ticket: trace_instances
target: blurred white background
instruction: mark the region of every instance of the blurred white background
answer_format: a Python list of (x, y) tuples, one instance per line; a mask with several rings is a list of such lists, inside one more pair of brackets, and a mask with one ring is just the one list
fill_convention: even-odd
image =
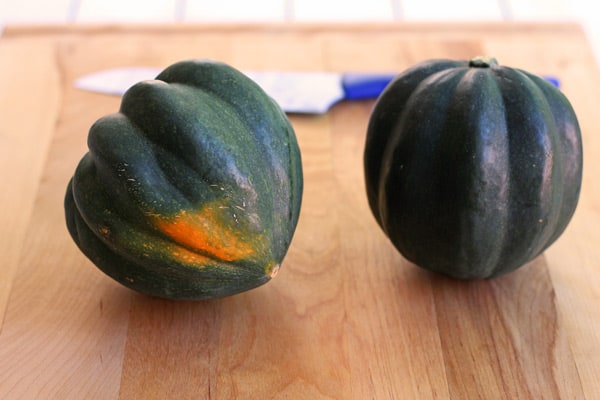
[(600, 7), (589, 0), (362, 0), (151, 0), (0, 0), (0, 24), (121, 23), (172, 23), (176, 22), (193, 23), (272, 22), (366, 22), (390, 21), (427, 22), (546, 21), (576, 21), (582, 24), (597, 55), (600, 55)]

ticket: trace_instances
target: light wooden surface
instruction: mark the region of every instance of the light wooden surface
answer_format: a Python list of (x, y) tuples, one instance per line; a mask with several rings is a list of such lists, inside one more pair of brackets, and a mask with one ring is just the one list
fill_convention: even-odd
[[(597, 103), (600, 75), (581, 29), (569, 24), (391, 25), (363, 25), (152, 27), (7, 28), (0, 42), (0, 176), (4, 189), (0, 195), (0, 398), (5, 399), (471, 399), (599, 399), (600, 393), (600, 195), (596, 181), (600, 173)], [(178, 60), (196, 57), (216, 58), (242, 68), (325, 70), (399, 70), (432, 57), (468, 58), (480, 54), (494, 55), (501, 63), (559, 77), (578, 115), (584, 135), (585, 166), (582, 197), (574, 219), (564, 235), (543, 256), (514, 273), (493, 281), (459, 282), (423, 271), (402, 259), (379, 230), (367, 207), (362, 174), (362, 156), (365, 128), (373, 102), (341, 103), (324, 116), (291, 116), (304, 157), (305, 191), (300, 222), (288, 255), (277, 278), (258, 289), (221, 300), (192, 303), (157, 300), (131, 292), (100, 273), (77, 249), (66, 232), (62, 204), (67, 181), (85, 150), (88, 127), (100, 116), (118, 110), (119, 99), (73, 89), (74, 78), (104, 68), (125, 65), (165, 66)]]

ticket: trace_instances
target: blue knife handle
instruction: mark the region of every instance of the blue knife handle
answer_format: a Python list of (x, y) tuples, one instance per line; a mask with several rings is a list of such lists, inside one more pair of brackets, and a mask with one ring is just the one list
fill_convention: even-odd
[(389, 83), (398, 75), (395, 74), (351, 73), (346, 73), (342, 75), (342, 85), (345, 95), (345, 99), (350, 100), (370, 99), (378, 97)]
[[(342, 85), (345, 95), (345, 100), (355, 100), (376, 98), (382, 93), (385, 88), (397, 75), (392, 73), (386, 74), (362, 73), (346, 73), (342, 75)], [(560, 88), (560, 82), (556, 77), (550, 76), (545, 76), (544, 78), (553, 85), (558, 88)]]
[(544, 76), (544, 79), (550, 83), (557, 88), (560, 89), (560, 82), (558, 78), (551, 76)]

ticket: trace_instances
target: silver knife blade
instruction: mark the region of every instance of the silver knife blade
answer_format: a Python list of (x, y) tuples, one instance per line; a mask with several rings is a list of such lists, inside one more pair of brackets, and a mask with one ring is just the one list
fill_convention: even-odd
[(326, 72), (295, 72), (291, 71), (281, 72), (257, 71), (244, 71), (246, 75), (255, 82), (287, 112), (294, 113), (312, 113), (319, 114), (327, 112), (332, 105), (344, 98), (344, 93), (341, 74)]
[[(287, 112), (294, 113), (314, 113), (319, 114), (327, 112), (331, 105), (343, 99), (345, 94), (342, 84), (342, 74), (329, 72), (263, 71), (244, 71), (244, 73), (253, 80)], [(153, 79), (161, 72), (161, 68), (141, 67), (122, 67), (101, 71), (78, 78), (75, 82), (75, 88), (112, 95), (123, 95), (125, 91), (138, 82)]]
[(153, 79), (161, 72), (161, 68), (145, 67), (123, 67), (118, 68), (103, 70), (76, 79), (74, 84), (76, 88), (111, 95), (122, 96), (130, 87), (139, 82)]

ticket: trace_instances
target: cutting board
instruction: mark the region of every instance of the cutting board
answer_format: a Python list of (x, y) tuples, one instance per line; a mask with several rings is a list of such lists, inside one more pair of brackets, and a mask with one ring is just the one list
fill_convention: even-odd
[[(0, 43), (0, 177), (4, 187), (0, 199), (0, 398), (5, 399), (600, 399), (600, 198), (596, 177), (600, 175), (600, 156), (598, 99), (600, 74), (581, 28), (573, 24), (522, 24), (424, 25), (420, 24), (302, 25), (102, 26), (7, 27)], [(291, 115), (303, 156), (305, 191), (299, 224), (290, 249), (277, 278), (260, 288), (225, 299), (196, 302), (167, 301), (138, 294), (107, 278), (79, 252), (66, 231), (62, 204), (67, 182), (85, 151), (88, 128), (98, 117), (117, 111), (120, 99), (74, 89), (75, 78), (109, 67), (139, 65), (162, 67), (187, 58), (214, 58), (244, 69), (280, 69), (346, 71), (400, 71), (420, 61), (440, 57), (463, 59), (482, 54), (495, 56), (502, 64), (558, 77), (579, 117), (584, 139), (585, 161), (583, 191), (577, 213), (564, 235), (541, 256), (515, 272), (497, 279), (468, 282), (449, 279), (420, 269), (399, 255), (378, 227), (367, 206), (362, 173), (362, 156), (366, 126), (374, 101), (336, 104), (325, 116)]]

